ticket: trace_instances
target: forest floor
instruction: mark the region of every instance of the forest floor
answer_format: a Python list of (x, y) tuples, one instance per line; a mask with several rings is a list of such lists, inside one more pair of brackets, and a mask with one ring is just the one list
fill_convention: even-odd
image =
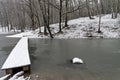
[[(51, 23), (50, 28), (55, 39), (56, 38), (61, 39), (76, 38), (86, 38), (90, 37), (99, 38), (120, 38), (120, 15), (118, 15), (118, 18), (114, 19), (111, 18), (111, 14), (107, 14), (109, 15), (103, 15), (101, 19), (101, 33), (96, 32), (98, 31), (99, 19), (97, 16), (94, 16), (94, 19), (90, 19), (87, 17), (80, 18), (71, 20), (68, 21), (68, 27), (62, 29), (62, 33), (58, 33), (59, 29), (59, 25), (58, 23), (56, 24), (52, 24)], [(41, 31), (42, 33), (39, 33), (39, 29), (37, 29), (34, 31), (28, 31), (28, 30), (22, 33), (17, 34), (9, 36), (6, 37), (21, 37), (26, 36), (30, 38), (48, 38), (51, 36), (47, 35), (46, 36), (43, 34), (44, 29), (45, 28), (41, 27)], [(62, 23), (62, 27), (64, 27), (64, 23)]]

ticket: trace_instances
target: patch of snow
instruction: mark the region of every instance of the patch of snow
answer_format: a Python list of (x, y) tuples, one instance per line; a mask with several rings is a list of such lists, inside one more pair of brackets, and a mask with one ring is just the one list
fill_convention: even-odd
[[(9, 80), (16, 80), (17, 79), (17, 80), (21, 80), (25, 78), (22, 76), (22, 77), (18, 77), (21, 76), (25, 72), (22, 71), (15, 74), (12, 78), (10, 78)], [(18, 79), (17, 78), (18, 78)]]
[(7, 36), (10, 37), (19, 37), (19, 38), (27, 36), (28, 37), (32, 35), (33, 35), (32, 31), (28, 31), (28, 32), (21, 33), (11, 36)]
[(13, 31), (8, 32), (7, 30), (6, 32), (1, 30), (3, 29), (0, 27), (0, 34), (6, 34), (13, 33)]

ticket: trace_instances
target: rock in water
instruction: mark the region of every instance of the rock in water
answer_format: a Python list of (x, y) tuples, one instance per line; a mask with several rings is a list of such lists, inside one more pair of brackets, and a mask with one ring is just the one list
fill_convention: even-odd
[(75, 64), (83, 64), (83, 60), (79, 58), (76, 57), (72, 59), (72, 63)]

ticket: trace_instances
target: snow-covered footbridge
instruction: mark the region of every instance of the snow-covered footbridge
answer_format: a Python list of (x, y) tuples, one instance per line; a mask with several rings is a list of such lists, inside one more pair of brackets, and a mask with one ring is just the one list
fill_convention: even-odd
[(30, 65), (31, 65), (29, 53), (28, 46), (28, 38), (26, 37), (22, 37), (13, 49), (6, 60), (1, 69), (6, 71), (6, 74), (10, 74), (13, 75), (18, 72), (20, 71), (24, 71), (25, 75), (29, 75), (30, 73)]

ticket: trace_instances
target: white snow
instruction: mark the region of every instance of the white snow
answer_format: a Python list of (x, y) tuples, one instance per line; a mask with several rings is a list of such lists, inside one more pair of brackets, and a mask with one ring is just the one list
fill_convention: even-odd
[(0, 80), (4, 80), (10, 76), (10, 74), (9, 74), (5, 76), (0, 78)]
[(3, 31), (1, 27), (0, 28), (0, 34), (6, 34), (13, 33), (13, 31), (7, 32), (9, 31)]
[[(16, 32), (16, 33), (19, 32), (20, 32), (20, 30), (14, 29), (12, 29), (8, 31), (8, 29), (6, 27), (2, 28), (0, 24), (0, 34), (12, 34)], [(6, 28), (6, 29), (5, 30), (5, 28)]]
[[(28, 37), (33, 35), (32, 31), (25, 31), (27, 32), (17, 34), (12, 36), (13, 37), (19, 37), (19, 38), (27, 36)], [(10, 37), (10, 36), (9, 35), (9, 37)]]
[[(117, 16), (119, 17), (115, 19), (111, 19), (111, 14), (106, 15), (102, 16), (101, 27), (101, 31), (102, 31), (101, 35), (100, 33), (97, 33), (98, 27), (99, 18), (95, 16), (93, 17), (96, 19), (90, 19), (87, 17), (80, 18), (68, 21), (68, 26), (69, 24), (68, 28), (66, 28), (62, 29), (63, 33), (64, 34), (60, 34), (58, 33), (59, 29), (59, 25), (58, 23), (56, 24), (52, 24), (50, 25), (52, 33), (53, 35), (54, 33), (54, 38), (59, 38), (59, 39), (63, 38), (67, 39), (68, 38), (89, 38), (87, 37), (92, 36), (98, 38), (120, 38), (120, 15)], [(29, 31), (14, 35), (8, 36), (6, 37), (21, 37), (26, 36), (30, 38), (48, 38), (51, 36), (47, 35), (49, 36), (45, 36), (41, 33), (42, 34), (39, 34), (39, 30), (38, 29), (34, 31)], [(44, 29), (42, 26), (42, 31), (43, 33)], [(62, 24), (63, 26), (65, 25), (63, 24)]]
[(19, 67), (29, 65), (31, 64), (29, 56), (28, 47), (28, 38), (26, 37), (22, 37), (21, 39), (14, 48), (8, 57), (1, 69), (6, 69)]
[[(22, 76), (24, 72), (22, 71), (17, 73), (8, 80), (30, 80), (30, 77), (26, 77), (26, 78), (23, 76)], [(6, 77), (7, 79), (10, 75), (10, 74), (5, 76), (1, 78), (0, 79), (1, 80), (6, 80)]]
[[(18, 78), (22, 78), (22, 79), (18, 79), (18, 80), (22, 80), (23, 78), (25, 77), (21, 76), (24, 72), (22, 71), (17, 73), (13, 76), (13, 77), (8, 80), (16, 80)], [(19, 77), (20, 76), (22, 77)]]
[(75, 64), (77, 63), (82, 64), (83, 62), (83, 60), (77, 57), (76, 57), (72, 59), (72, 63)]

